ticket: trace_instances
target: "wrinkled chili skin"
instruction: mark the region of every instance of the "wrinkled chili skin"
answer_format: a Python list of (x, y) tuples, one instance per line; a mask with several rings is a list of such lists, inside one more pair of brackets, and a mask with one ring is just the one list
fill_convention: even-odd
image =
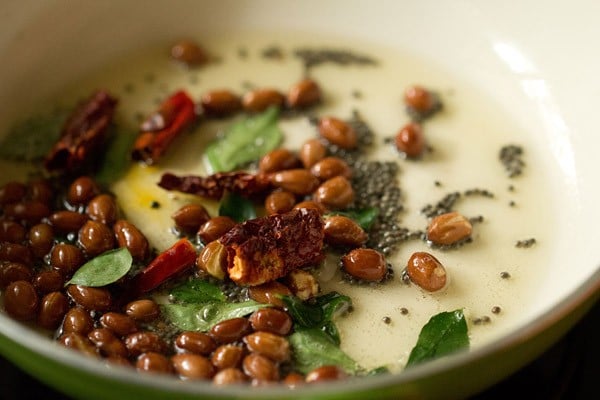
[(186, 238), (179, 240), (172, 246), (160, 254), (147, 266), (133, 278), (132, 287), (135, 293), (141, 294), (148, 292), (157, 287), (172, 277), (183, 271), (194, 264), (197, 256), (195, 248)]
[(169, 173), (163, 174), (158, 184), (162, 188), (168, 190), (174, 190), (207, 198), (217, 200), (221, 198), (226, 191), (236, 193), (248, 197), (252, 197), (264, 193), (270, 186), (269, 180), (267, 176), (262, 174), (251, 174), (243, 172), (228, 172), (226, 173), (217, 173), (206, 177), (198, 176), (179, 176)]
[(44, 161), (45, 168), (49, 171), (79, 172), (80, 168), (90, 161), (90, 158), (99, 153), (99, 149), (105, 142), (107, 129), (111, 123), (118, 100), (114, 98), (107, 92), (101, 90), (94, 93), (89, 99), (78, 106), (66, 121), (59, 140), (49, 152)]
[(149, 165), (157, 162), (166, 151), (173, 140), (196, 119), (195, 108), (193, 100), (183, 91), (178, 91), (164, 101), (159, 108), (153, 113), (141, 124), (140, 133), (135, 142), (133, 147), (132, 158), (137, 161), (141, 161)]
[(304, 266), (319, 263), (323, 258), (323, 252), (324, 224), (319, 212), (312, 209), (298, 209), (282, 214), (278, 214), (246, 221), (237, 225), (219, 239), (220, 243), (226, 246), (228, 253), (228, 272), (231, 279), (239, 285), (254, 286), (280, 278), (286, 275), (291, 271)]

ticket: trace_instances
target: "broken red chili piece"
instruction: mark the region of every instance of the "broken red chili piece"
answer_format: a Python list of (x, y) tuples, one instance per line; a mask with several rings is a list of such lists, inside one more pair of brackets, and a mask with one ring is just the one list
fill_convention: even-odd
[(140, 126), (140, 134), (134, 144), (134, 148), (132, 154), (133, 160), (142, 161), (148, 164), (155, 164), (166, 151), (173, 140), (188, 126), (193, 122), (196, 117), (194, 103), (190, 97), (183, 91), (178, 91), (163, 102), (158, 110), (151, 114)]
[(267, 176), (262, 174), (252, 174), (244, 172), (228, 172), (226, 173), (217, 173), (206, 177), (198, 176), (179, 176), (169, 173), (163, 174), (158, 184), (161, 187), (167, 190), (174, 190), (207, 198), (217, 200), (221, 198), (226, 191), (236, 193), (247, 197), (251, 197), (265, 192), (270, 186), (269, 180)]
[(289, 272), (298, 268), (320, 262), (323, 257), (322, 251), (324, 234), (323, 221), (318, 211), (311, 209), (298, 209), (282, 214), (278, 214), (250, 220), (237, 225), (219, 239), (219, 242), (226, 246), (228, 261), (227, 271), (230, 279), (239, 285), (256, 286), (286, 276)]
[(133, 286), (137, 293), (145, 293), (155, 288), (180, 272), (193, 265), (194, 265), (197, 255), (195, 248), (190, 241), (184, 238), (179, 240), (172, 246), (159, 255), (145, 268), (140, 273), (134, 277)]
[(105, 143), (107, 128), (112, 120), (117, 101), (105, 91), (96, 91), (87, 101), (81, 103), (68, 118), (63, 128), (60, 138), (47, 155), (44, 164), (47, 171), (76, 171), (89, 161), (89, 157), (98, 153), (98, 148)]

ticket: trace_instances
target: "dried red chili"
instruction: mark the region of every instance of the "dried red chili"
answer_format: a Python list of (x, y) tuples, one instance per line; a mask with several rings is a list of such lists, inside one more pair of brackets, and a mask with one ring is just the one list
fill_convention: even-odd
[(282, 214), (278, 214), (246, 221), (237, 225), (219, 239), (219, 242), (226, 246), (228, 254), (228, 272), (230, 279), (240, 285), (254, 286), (280, 278), (286, 275), (291, 271), (300, 267), (317, 263), (321, 261), (323, 257), (322, 251), (324, 234), (323, 229), (323, 221), (318, 211), (311, 209), (298, 209)]
[(179, 176), (169, 173), (163, 174), (158, 185), (167, 190), (174, 190), (203, 197), (217, 200), (221, 198), (225, 191), (236, 193), (247, 197), (251, 197), (263, 193), (268, 189), (270, 185), (268, 177), (262, 174), (253, 174), (242, 172), (229, 172), (225, 173), (217, 173), (206, 177), (198, 176)]
[(145, 268), (140, 273), (135, 276), (133, 283), (133, 287), (136, 293), (145, 293), (155, 288), (180, 272), (193, 265), (194, 265), (197, 255), (195, 247), (185, 238), (180, 240), (159, 255)]
[(183, 91), (178, 91), (163, 102), (160, 107), (143, 122), (140, 127), (140, 134), (134, 144), (134, 148), (132, 154), (134, 160), (142, 161), (148, 164), (152, 164), (158, 161), (165, 152), (173, 140), (188, 126), (193, 122), (196, 116), (192, 99)]
[(104, 143), (108, 126), (112, 120), (117, 101), (105, 91), (96, 91), (89, 99), (78, 106), (66, 121), (60, 138), (47, 155), (45, 161), (45, 168), (49, 171), (75, 171), (84, 165), (91, 155), (98, 153), (98, 147)]

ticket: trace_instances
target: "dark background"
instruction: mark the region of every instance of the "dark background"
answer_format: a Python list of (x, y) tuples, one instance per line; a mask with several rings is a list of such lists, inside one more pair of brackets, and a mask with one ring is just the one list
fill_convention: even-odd
[[(560, 341), (535, 361), (502, 382), (475, 396), (470, 400), (499, 400), (531, 398), (538, 399), (587, 399), (600, 398), (600, 318), (600, 301), (594, 308)], [(27, 375), (2, 358), (0, 358), (0, 400), (26, 400), (30, 399), (53, 400), (67, 400), (67, 397), (51, 389)]]

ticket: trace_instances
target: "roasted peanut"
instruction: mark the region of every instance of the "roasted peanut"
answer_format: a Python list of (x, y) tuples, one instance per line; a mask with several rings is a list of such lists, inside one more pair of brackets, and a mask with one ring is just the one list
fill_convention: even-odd
[(304, 208), (317, 210), (322, 216), (326, 211), (325, 206), (317, 202), (311, 200), (307, 200), (296, 204), (293, 208), (294, 209), (299, 209)]
[(72, 211), (63, 210), (55, 212), (48, 217), (48, 220), (56, 232), (63, 233), (75, 232), (79, 230), (85, 223), (88, 219), (87, 215)]
[(359, 249), (354, 249), (342, 257), (342, 264), (345, 271), (352, 276), (366, 281), (379, 282), (384, 278), (387, 270), (386, 262), (384, 256), (376, 250), (364, 248), (357, 248)]
[(64, 279), (62, 275), (57, 271), (53, 270), (46, 270), (40, 272), (33, 277), (32, 283), (38, 292), (43, 294), (61, 290), (64, 284)]
[(182, 377), (188, 379), (200, 379), (202, 380), (211, 379), (215, 371), (213, 366), (207, 358), (196, 354), (186, 353), (180, 353), (182, 354), (177, 354), (171, 357), (171, 361), (176, 372)]
[(416, 252), (409, 258), (406, 271), (411, 281), (427, 291), (436, 291), (442, 289), (446, 284), (447, 277), (445, 269), (439, 260), (429, 253), (423, 252)]
[(235, 221), (229, 217), (225, 216), (218, 216), (212, 218), (202, 225), (198, 231), (198, 235), (203, 243), (209, 243), (218, 239), (224, 234), (228, 232), (232, 227), (236, 225)]
[(308, 139), (302, 146), (299, 153), (299, 157), (305, 169), (306, 168), (310, 168), (325, 157), (327, 153), (327, 149), (320, 139)]
[(52, 249), (50, 253), (50, 262), (53, 269), (65, 276), (71, 275), (74, 272), (86, 261), (83, 252), (78, 247), (68, 244), (56, 244)]
[(271, 106), (281, 107), (285, 100), (284, 95), (274, 89), (257, 89), (246, 93), (242, 99), (242, 104), (245, 111), (252, 112), (260, 112), (265, 110)]
[(118, 208), (114, 199), (112, 196), (105, 194), (100, 194), (91, 199), (87, 205), (86, 212), (91, 219), (106, 225), (112, 226), (116, 220), (118, 215)]
[(354, 200), (354, 191), (351, 184), (348, 179), (342, 176), (337, 176), (322, 183), (315, 192), (314, 197), (315, 201), (319, 202), (329, 209), (343, 209), (348, 207)]
[(249, 321), (245, 318), (233, 318), (221, 322), (213, 326), (210, 330), (210, 334), (217, 342), (222, 344), (235, 342), (242, 339), (251, 329)]
[(347, 217), (338, 215), (334, 215), (326, 218), (324, 228), (324, 241), (331, 245), (349, 247), (360, 247), (367, 241), (368, 237), (364, 230), (353, 220)]
[(228, 90), (214, 90), (204, 94), (201, 98), (201, 104), (205, 114), (211, 117), (224, 117), (232, 114), (242, 109), (242, 104), (240, 98), (230, 91)]
[(235, 368), (239, 367), (244, 356), (245, 352), (244, 348), (240, 346), (232, 344), (226, 344), (220, 346), (214, 350), (211, 357), (211, 361), (214, 366), (220, 370), (230, 368)]
[(109, 312), (102, 315), (100, 322), (102, 326), (110, 330), (119, 336), (124, 336), (137, 331), (137, 326), (134, 320), (130, 317), (125, 314), (114, 312)]
[(279, 148), (269, 152), (260, 159), (259, 164), (259, 171), (265, 173), (269, 173), (292, 169), (299, 167), (300, 161), (294, 153), (289, 150), (283, 148)]
[(173, 372), (173, 366), (170, 359), (163, 355), (159, 353), (153, 352), (146, 352), (138, 356), (135, 366), (137, 370), (140, 371), (154, 373), (164, 373), (168, 374)]
[(268, 358), (256, 353), (251, 353), (244, 358), (243, 363), (243, 369), (244, 373), (255, 380), (264, 381), (277, 381), (279, 378), (279, 372), (276, 364)]
[(270, 304), (279, 307), (285, 306), (279, 296), (285, 295), (289, 295), (288, 296), (292, 294), (288, 287), (276, 281), (271, 281), (258, 286), (253, 286), (248, 288), (248, 294), (250, 298), (258, 302), (266, 304)]
[(421, 156), (425, 148), (425, 140), (421, 125), (414, 123), (409, 123), (401, 128), (395, 136), (395, 144), (397, 149), (408, 157), (411, 158), (415, 158)]
[(243, 339), (250, 351), (261, 354), (266, 357), (276, 362), (282, 362), (290, 359), (290, 347), (287, 339), (279, 335), (264, 331), (259, 331), (246, 336)]
[(142, 332), (137, 332), (127, 335), (124, 341), (131, 357), (136, 357), (143, 353), (149, 352), (164, 353), (167, 347), (165, 343), (156, 333), (144, 331)]
[(318, 103), (321, 101), (321, 92), (320, 88), (316, 82), (310, 79), (305, 79), (293, 85), (288, 91), (286, 101), (287, 105), (292, 108), (304, 108), (309, 107)]
[(247, 378), (242, 371), (236, 368), (228, 368), (220, 371), (215, 374), (213, 378), (213, 384), (217, 385), (221, 385), (238, 384), (246, 382)]
[(39, 306), (39, 301), (38, 296), (33, 286), (28, 281), (17, 281), (9, 284), (4, 291), (4, 307), (7, 313), (14, 318), (20, 320), (30, 320), (35, 317)]
[(470, 236), (472, 232), (472, 226), (469, 220), (457, 212), (451, 212), (449, 213), (441, 214), (432, 219), (427, 230), (427, 239), (435, 244), (442, 245), (449, 245), (460, 241)]
[(72, 284), (67, 287), (67, 292), (77, 304), (89, 310), (96, 311), (105, 311), (109, 310), (112, 303), (112, 297), (109, 291), (103, 288), (98, 288)]
[(292, 320), (287, 312), (273, 308), (264, 308), (254, 312), (249, 318), (252, 328), (256, 331), (263, 331), (285, 336), (291, 331), (292, 325)]
[(175, 345), (177, 349), (206, 356), (213, 352), (217, 346), (213, 338), (206, 334), (201, 332), (187, 331), (178, 335), (175, 340)]
[(153, 300), (149, 299), (141, 299), (130, 302), (126, 307), (125, 311), (127, 315), (136, 321), (143, 322), (150, 322), (157, 318), (160, 314), (160, 309), (158, 305)]
[(43, 180), (36, 180), (29, 183), (28, 188), (28, 198), (35, 201), (39, 201), (46, 204), (50, 204), (53, 198), (53, 192), (52, 188), (48, 182)]
[(215, 240), (206, 245), (199, 254), (196, 261), (197, 268), (222, 281), (225, 277), (225, 272), (227, 268), (227, 251), (224, 245), (222, 245), (219, 241)]
[(434, 105), (434, 98), (430, 91), (421, 86), (417, 85), (409, 86), (405, 91), (404, 96), (404, 100), (407, 105), (416, 111), (421, 113), (425, 113), (431, 110)]
[(77, 333), (83, 335), (87, 335), (93, 328), (94, 322), (89, 312), (81, 307), (72, 307), (66, 314), (63, 321), (62, 330), (63, 333)]
[(97, 357), (98, 355), (98, 351), (96, 347), (88, 338), (78, 333), (74, 332), (68, 332), (70, 333), (65, 333), (59, 337), (58, 342), (64, 346), (71, 349), (76, 350), (88, 356)]
[(314, 383), (328, 381), (344, 379), (347, 375), (344, 370), (337, 366), (333, 365), (326, 365), (317, 368), (309, 372), (306, 376), (305, 381), (308, 383)]
[(95, 181), (91, 178), (87, 176), (82, 176), (73, 181), (69, 187), (67, 195), (67, 199), (70, 204), (75, 205), (84, 205), (86, 204), (99, 193), (99, 189)]
[(29, 247), (20, 244), (7, 242), (2, 242), (0, 245), (0, 262), (14, 262), (22, 264), (28, 266), (32, 266), (33, 262), (33, 255)]
[(24, 241), (26, 234), (26, 230), (22, 225), (12, 221), (5, 220), (1, 220), (0, 225), (0, 241), (5, 241), (13, 243), (20, 243)]
[(284, 213), (289, 211), (293, 208), (296, 203), (296, 198), (292, 193), (285, 191), (274, 191), (267, 196), (265, 200), (265, 209), (269, 215), (275, 214), (279, 214)]
[(295, 296), (303, 300), (307, 300), (317, 295), (319, 291), (319, 285), (315, 277), (310, 272), (302, 270), (292, 270), (285, 278), (285, 282)]
[(290, 372), (283, 380), (283, 384), (286, 386), (291, 389), (295, 388), (301, 385), (305, 382), (305, 378), (304, 376), (300, 374), (295, 372)]
[(326, 157), (319, 161), (314, 164), (310, 169), (312, 174), (318, 178), (323, 181), (339, 176), (342, 176), (348, 179), (350, 179), (352, 175), (352, 171), (349, 165), (342, 159), (338, 157)]
[(326, 117), (319, 120), (318, 128), (320, 135), (329, 142), (343, 149), (350, 150), (356, 148), (358, 141), (357, 135), (353, 128), (347, 123), (335, 117)]
[(56, 329), (61, 323), (65, 315), (69, 309), (68, 299), (63, 293), (56, 291), (47, 294), (42, 299), (40, 303), (40, 307), (37, 321), (40, 326), (47, 329)]
[(208, 61), (208, 57), (205, 51), (198, 44), (191, 40), (181, 40), (171, 47), (170, 53), (172, 58), (188, 67), (194, 67), (202, 65)]
[(19, 202), (23, 200), (27, 193), (27, 189), (26, 185), (20, 182), (10, 181), (0, 188), (0, 204), (6, 204)]
[(196, 204), (188, 204), (183, 206), (172, 215), (175, 224), (179, 229), (185, 233), (193, 233), (197, 232), (201, 225), (208, 221), (211, 218), (207, 211), (202, 205)]
[(4, 208), (4, 214), (11, 219), (25, 224), (28, 226), (32, 226), (40, 222), (44, 218), (50, 215), (50, 209), (48, 205), (40, 201), (29, 200), (24, 202), (6, 204)]
[(307, 195), (313, 192), (319, 186), (319, 180), (307, 170), (303, 169), (291, 169), (289, 170), (280, 171), (270, 175), (270, 181), (274, 186), (282, 189), (297, 195)]
[(25, 281), (30, 282), (32, 279), (33, 273), (31, 268), (24, 265), (24, 264), (12, 262), (2, 262), (0, 265), (0, 288), (4, 288), (10, 284), (17, 281)]
[(106, 356), (114, 356), (127, 357), (128, 351), (124, 343), (115, 336), (112, 331), (106, 328), (97, 328), (88, 333), (88, 339), (93, 343), (94, 343), (101, 353)]
[(150, 253), (148, 240), (142, 232), (133, 224), (125, 220), (117, 220), (113, 226), (113, 230), (118, 246), (127, 248), (135, 261), (142, 261), (146, 259)]
[(54, 234), (53, 230), (51, 226), (45, 223), (41, 223), (31, 227), (28, 234), (29, 244), (32, 252), (35, 257), (42, 258), (49, 253), (52, 248), (54, 241)]
[(102, 223), (90, 220), (85, 223), (78, 232), (78, 243), (89, 257), (94, 257), (98, 255), (114, 248), (115, 240), (112, 230), (106, 225)]

